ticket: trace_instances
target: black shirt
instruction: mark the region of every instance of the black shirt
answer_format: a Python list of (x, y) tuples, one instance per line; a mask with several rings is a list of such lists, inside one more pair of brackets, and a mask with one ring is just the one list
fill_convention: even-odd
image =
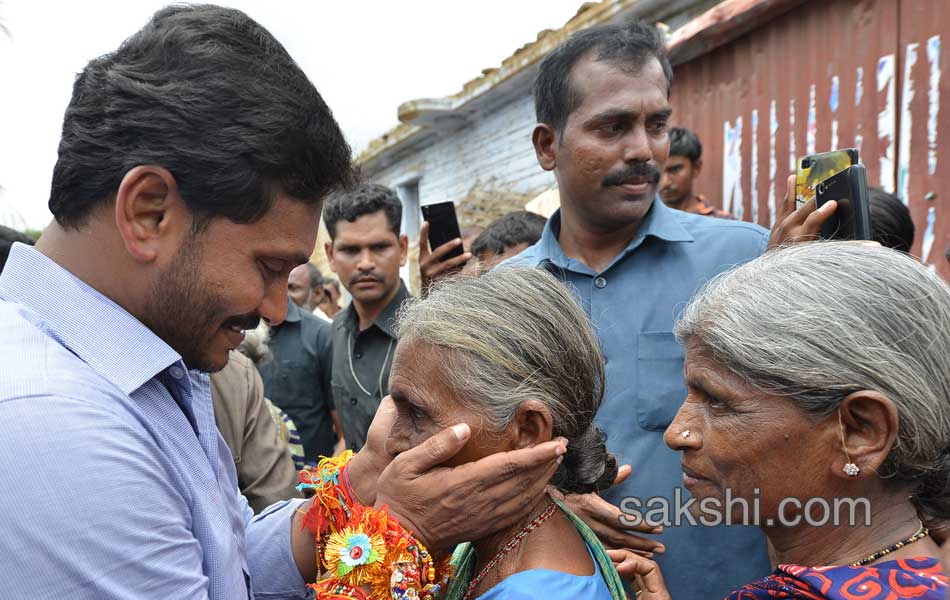
[(359, 317), (352, 303), (334, 317), (333, 324), (333, 371), (332, 386), (334, 402), (341, 420), (347, 446), (356, 452), (365, 444), (367, 431), (381, 400), (389, 392), (389, 378), (396, 342), (394, 331), (395, 319), (398, 309), (410, 296), (404, 283), (400, 281), (400, 289), (395, 297), (365, 331), (359, 331)]
[(258, 366), (264, 385), (264, 395), (285, 412), (293, 420), (301, 439), (307, 462), (316, 462), (321, 455), (331, 456), (336, 438), (333, 429), (331, 413), (333, 406), (331, 390), (332, 340), (332, 326), (288, 300), (288, 312), (284, 322), (272, 328), (269, 344), (274, 359)]

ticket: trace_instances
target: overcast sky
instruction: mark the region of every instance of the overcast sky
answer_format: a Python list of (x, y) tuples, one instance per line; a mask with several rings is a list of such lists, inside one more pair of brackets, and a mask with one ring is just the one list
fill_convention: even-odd
[[(500, 62), (544, 29), (558, 29), (579, 10), (581, 0), (403, 0), (267, 1), (237, 0), (220, 3), (242, 9), (267, 27), (285, 46), (322, 93), (357, 153), (367, 142), (397, 124), (396, 109), (401, 102), (416, 98), (445, 96), (457, 92), (465, 82)], [(62, 117), (70, 95), (73, 78), (89, 59), (110, 51), (145, 22), (153, 12), (168, 2), (142, 0), (62, 2), (31, 0), (0, 0), (0, 17), (11, 37), (0, 34), (0, 182), (0, 222), (12, 208), (32, 228), (43, 228), (50, 218), (46, 205)]]

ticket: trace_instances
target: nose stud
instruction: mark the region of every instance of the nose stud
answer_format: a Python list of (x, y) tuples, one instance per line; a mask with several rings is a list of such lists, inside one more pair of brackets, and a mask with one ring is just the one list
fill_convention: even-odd
[(685, 439), (689, 438), (691, 434), (690, 430), (685, 430), (681, 432), (681, 436), (684, 440)]

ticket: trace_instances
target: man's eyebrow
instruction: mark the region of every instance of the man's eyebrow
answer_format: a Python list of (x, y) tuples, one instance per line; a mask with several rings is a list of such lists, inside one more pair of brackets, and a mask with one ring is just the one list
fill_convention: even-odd
[(262, 251), (261, 255), (266, 258), (279, 260), (292, 265), (299, 266), (310, 261), (310, 255), (293, 251), (271, 250), (269, 251)]
[[(621, 109), (610, 109), (594, 115), (589, 118), (587, 122), (603, 122), (619, 120), (633, 120), (640, 116), (640, 113), (633, 111)], [(673, 111), (671, 107), (667, 107), (647, 114), (647, 118), (651, 119), (660, 118), (669, 118)]]
[(628, 120), (635, 119), (638, 115), (638, 113), (632, 111), (619, 109), (610, 109), (594, 115), (589, 118), (587, 122), (601, 122), (619, 120)]
[(666, 108), (649, 114), (648, 118), (669, 118), (672, 114), (673, 111), (672, 108)]

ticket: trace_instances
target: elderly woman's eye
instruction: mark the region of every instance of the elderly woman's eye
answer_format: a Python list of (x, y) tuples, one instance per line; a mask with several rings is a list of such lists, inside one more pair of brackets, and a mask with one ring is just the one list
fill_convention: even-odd
[(727, 404), (718, 398), (712, 395), (706, 394), (705, 396), (706, 402), (711, 408), (718, 409), (726, 408)]

